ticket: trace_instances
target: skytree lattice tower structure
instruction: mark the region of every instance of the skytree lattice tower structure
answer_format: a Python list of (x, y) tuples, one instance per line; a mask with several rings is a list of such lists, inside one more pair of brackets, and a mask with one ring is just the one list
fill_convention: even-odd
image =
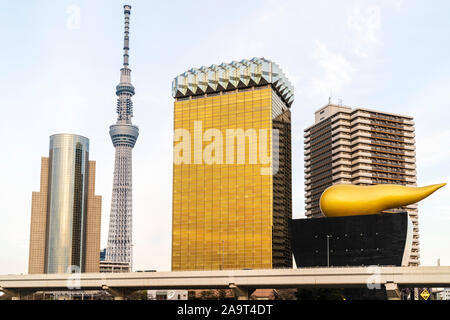
[(129, 23), (131, 10), (131, 6), (124, 5), (125, 24), (124, 41), (123, 68), (121, 69), (120, 82), (116, 87), (117, 103), (117, 121), (115, 125), (110, 126), (110, 134), (115, 150), (115, 160), (114, 175), (111, 208), (108, 241), (106, 253), (106, 260), (113, 262), (129, 263), (130, 271), (132, 266), (132, 150), (140, 133), (138, 127), (132, 124), (131, 119), (133, 116), (133, 104), (131, 98), (135, 94), (135, 90), (131, 82), (131, 70), (128, 68), (129, 64)]

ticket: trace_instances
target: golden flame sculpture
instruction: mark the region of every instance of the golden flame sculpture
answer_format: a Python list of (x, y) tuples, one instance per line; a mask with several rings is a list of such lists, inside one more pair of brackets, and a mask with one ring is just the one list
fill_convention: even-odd
[(320, 207), (325, 216), (330, 217), (365, 215), (376, 214), (384, 210), (400, 207), (415, 203), (427, 197), (440, 188), (446, 185), (445, 183), (421, 187), (411, 187), (389, 184), (383, 184), (368, 186), (362, 186), (347, 184), (340, 184), (334, 185), (326, 189), (322, 194), (320, 200)]

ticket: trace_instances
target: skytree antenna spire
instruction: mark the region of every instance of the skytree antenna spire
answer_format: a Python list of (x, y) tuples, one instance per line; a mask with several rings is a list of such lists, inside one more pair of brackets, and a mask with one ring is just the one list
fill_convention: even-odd
[(128, 263), (131, 271), (132, 267), (132, 150), (140, 133), (138, 127), (132, 124), (131, 119), (133, 116), (133, 104), (131, 98), (135, 94), (135, 90), (131, 82), (131, 71), (128, 67), (129, 63), (129, 29), (131, 9), (131, 5), (124, 5), (124, 11), (125, 19), (123, 65), (120, 76), (120, 83), (116, 86), (117, 104), (117, 121), (115, 125), (110, 126), (110, 134), (115, 151), (115, 161), (110, 220), (106, 256), (106, 260), (110, 262)]
[(123, 62), (124, 68), (128, 67), (129, 63), (128, 59), (129, 57), (128, 50), (129, 52), (129, 23), (131, 10), (131, 6), (124, 5), (124, 10), (125, 17), (124, 36), (124, 49)]

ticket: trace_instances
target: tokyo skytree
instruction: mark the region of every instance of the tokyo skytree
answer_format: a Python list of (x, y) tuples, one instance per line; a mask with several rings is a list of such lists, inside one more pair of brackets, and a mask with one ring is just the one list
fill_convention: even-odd
[(120, 83), (116, 86), (117, 104), (117, 120), (116, 124), (110, 126), (110, 134), (115, 150), (115, 158), (114, 175), (111, 207), (108, 240), (105, 261), (115, 262), (128, 263), (131, 271), (132, 266), (132, 150), (139, 135), (139, 131), (138, 127), (132, 124), (131, 119), (133, 116), (133, 104), (131, 98), (135, 94), (135, 90), (131, 82), (131, 70), (128, 68), (129, 64), (129, 24), (131, 9), (131, 5), (125, 5), (124, 9), (125, 21), (123, 67), (120, 71)]

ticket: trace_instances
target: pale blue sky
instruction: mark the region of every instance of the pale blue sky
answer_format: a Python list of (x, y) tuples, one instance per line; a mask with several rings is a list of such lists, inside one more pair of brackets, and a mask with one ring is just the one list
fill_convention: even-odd
[[(416, 121), (418, 185), (450, 181), (450, 105), (449, 101), (450, 85), (449, 1), (439, 1), (158, 1), (128, 1), (132, 5), (130, 62), (136, 94), (134, 98), (134, 123), (140, 127), (140, 135), (134, 150), (134, 213), (134, 269), (169, 270), (171, 249), (171, 208), (173, 100), (171, 96), (171, 80), (177, 75), (192, 67), (256, 57), (266, 57), (278, 63), (295, 86), (295, 101), (292, 107), (293, 129), (293, 188), (294, 218), (304, 217), (303, 152), (303, 129), (313, 123), (314, 111), (325, 105), (331, 90), (334, 102), (341, 98), (345, 105), (411, 115)], [(90, 158), (97, 161), (96, 193), (103, 196), (102, 211), (102, 248), (106, 245), (114, 163), (114, 149), (107, 131), (116, 120), (114, 87), (118, 82), (122, 56), (123, 2), (114, 0), (66, 1), (2, 1), (0, 15), (2, 38), (0, 86), (2, 90), (0, 132), (3, 139), (0, 160), (0, 273), (27, 273), (31, 191), (39, 191), (40, 157), (48, 155), (49, 135), (62, 132), (77, 133), (90, 138)], [(449, 265), (450, 186), (446, 186), (419, 204), (421, 259), (423, 265), (435, 265), (438, 257), (443, 265)], [(70, 18), (71, 8), (80, 8), (79, 29)]]

